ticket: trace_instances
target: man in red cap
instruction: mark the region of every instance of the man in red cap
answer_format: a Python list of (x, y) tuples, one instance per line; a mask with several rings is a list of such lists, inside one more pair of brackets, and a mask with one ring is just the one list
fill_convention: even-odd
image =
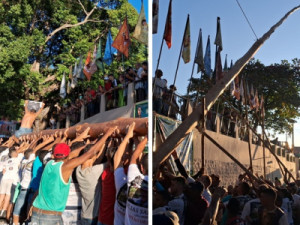
[(83, 154), (79, 157), (72, 159), (67, 159), (70, 153), (70, 149), (68, 145), (63, 143), (58, 144), (55, 146), (53, 154), (54, 160), (49, 161), (45, 167), (40, 183), (38, 196), (36, 198), (33, 203), (32, 216), (31, 220), (32, 224), (56, 224), (63, 225), (62, 217), (61, 216), (66, 206), (67, 199), (69, 194), (69, 190), (71, 178), (72, 173), (75, 168), (83, 163), (87, 160), (95, 156), (99, 151), (103, 151), (105, 143), (108, 137), (110, 137), (116, 129), (116, 128), (110, 128), (106, 133), (95, 145), (90, 148), (90, 150)]

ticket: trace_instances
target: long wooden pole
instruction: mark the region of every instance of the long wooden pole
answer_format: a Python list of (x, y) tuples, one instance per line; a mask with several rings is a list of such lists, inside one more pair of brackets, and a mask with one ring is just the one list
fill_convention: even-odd
[[(247, 127), (248, 135), (248, 143), (249, 157), (250, 163), (250, 167), (253, 171), (252, 159), (251, 150), (251, 144), (252, 140), (251, 140), (249, 127)], [(245, 103), (246, 119), (248, 121), (249, 121), (248, 114), (248, 108), (246, 95), (245, 80), (243, 80), (243, 84), (242, 82), (244, 92), (243, 95), (244, 93)]]
[[(265, 134), (264, 136), (265, 130), (264, 121), (264, 117), (262, 117), (262, 130), (263, 136), (262, 140), (263, 144), (263, 163), (264, 179), (266, 179), (266, 166), (265, 151)], [(264, 107), (263, 105), (262, 107)]]
[(203, 96), (202, 101), (202, 122), (201, 126), (202, 130), (201, 141), (201, 156), (202, 162), (201, 167), (204, 168), (205, 166), (205, 142), (204, 144), (205, 139), (204, 135), (205, 129), (205, 115), (204, 117), (206, 108), (205, 105), (206, 105), (205, 100), (205, 99)]
[[(226, 89), (235, 78), (241, 71), (245, 66), (254, 56), (264, 43), (281, 24), (292, 14), (296, 11), (300, 9), (300, 4), (287, 13), (259, 39), (255, 42), (252, 46), (233, 66), (228, 72), (226, 76), (221, 80), (216, 83), (208, 92), (206, 96), (207, 110), (209, 110), (218, 98)], [(158, 168), (161, 162), (168, 158), (174, 148), (175, 148), (183, 141), (185, 136), (191, 132), (196, 126), (201, 117), (201, 107), (197, 107), (170, 136), (169, 135), (165, 142), (161, 144), (157, 150), (157, 152), (153, 154), (153, 167), (154, 171)]]

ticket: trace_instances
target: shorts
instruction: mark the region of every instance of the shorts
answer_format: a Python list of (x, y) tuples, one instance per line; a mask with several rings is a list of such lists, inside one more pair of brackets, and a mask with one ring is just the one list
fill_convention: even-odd
[(10, 199), (10, 203), (14, 203), (14, 200), (13, 202), (15, 194), (17, 185), (13, 184), (12, 184), (10, 193), (11, 193)]
[(12, 195), (11, 194), (11, 190), (12, 184), (14, 180), (12, 179), (5, 179), (1, 181), (0, 188), (0, 194)]
[(15, 136), (18, 138), (23, 135), (26, 134), (32, 133), (33, 130), (29, 128), (23, 128), (21, 127), (20, 129), (15, 132)]

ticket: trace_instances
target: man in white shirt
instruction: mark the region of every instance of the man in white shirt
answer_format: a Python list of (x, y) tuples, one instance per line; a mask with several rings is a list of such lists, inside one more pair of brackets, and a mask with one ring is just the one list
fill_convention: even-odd
[(0, 156), (0, 182), (1, 182), (3, 174), (3, 170), (4, 162), (9, 158), (8, 153), (9, 155), (9, 148), (5, 146), (1, 146), (0, 153), (1, 151)]

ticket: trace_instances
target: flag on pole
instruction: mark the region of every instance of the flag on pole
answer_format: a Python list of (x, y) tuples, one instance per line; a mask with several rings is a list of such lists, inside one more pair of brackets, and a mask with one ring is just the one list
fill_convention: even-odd
[(104, 67), (102, 53), (102, 43), (101, 38), (100, 38), (97, 50), (96, 57), (95, 56), (96, 61), (97, 62), (95, 62), (97, 66), (99, 69), (100, 70), (103, 72), (104, 72)]
[(204, 58), (204, 62), (205, 74), (209, 76), (211, 79), (211, 56), (210, 41), (210, 36), (208, 36), (207, 44), (206, 46), (206, 50)]
[(234, 80), (234, 86), (235, 84), (234, 89), (234, 95), (238, 101), (239, 99), (240, 101), (240, 92), (239, 81), (239, 77), (237, 76)]
[(134, 31), (133, 36), (134, 38), (143, 44), (148, 45), (148, 27), (145, 15), (143, 0), (142, 3), (141, 10), (139, 15), (137, 24)]
[(188, 16), (185, 28), (185, 30), (183, 44), (182, 52), (182, 56), (184, 63), (186, 63), (190, 62), (190, 42), (191, 44), (190, 37), (190, 27), (189, 16)]
[(164, 40), (165, 40), (168, 47), (170, 50), (172, 43), (172, 0), (170, 0), (169, 4), (168, 13), (165, 26), (164, 35)]
[(217, 56), (216, 61), (216, 68), (215, 70), (216, 74), (216, 78), (217, 80), (221, 80), (224, 76), (223, 75), (222, 69), (221, 56), (220, 50), (218, 50), (217, 53), (216, 58)]
[(224, 71), (228, 71), (228, 66), (227, 59), (227, 55), (226, 53), (224, 67)]
[[(103, 61), (108, 65), (110, 65), (112, 63), (113, 59), (113, 55), (117, 53), (117, 50), (113, 47), (112, 46), (113, 40), (111, 35), (111, 31), (109, 29), (107, 36), (106, 44), (105, 49), (104, 55), (103, 57)], [(99, 55), (101, 54), (102, 55), (100, 46), (101, 48), (100, 42), (99, 44), (99, 48), (98, 47), (99, 54)], [(96, 55), (99, 57), (101, 56)], [(102, 64), (104, 67), (103, 63)], [(100, 51), (99, 49), (100, 48)]]
[(61, 98), (65, 98), (66, 96), (66, 81), (65, 74), (64, 72), (62, 79), (60, 89), (60, 96)]
[(217, 20), (217, 31), (215, 41), (214, 43), (217, 47), (218, 45), (218, 50), (222, 51), (223, 49), (222, 43), (221, 28), (220, 21), (220, 17), (218, 17)]
[(195, 62), (198, 66), (197, 73), (201, 72), (199, 71), (204, 71), (204, 64), (203, 51), (202, 34), (202, 30), (200, 29), (198, 40), (198, 44), (196, 54)]
[(96, 60), (97, 49), (95, 45), (95, 47), (93, 53), (93, 60), (91, 60), (91, 52), (89, 51), (87, 58), (85, 62), (85, 66), (84, 67), (83, 72), (88, 80), (89, 81), (91, 80), (91, 76), (97, 71), (97, 66), (95, 62)]
[(158, 27), (158, 23), (159, 7), (159, 0), (153, 0), (153, 4), (152, 7), (153, 5), (152, 14), (152, 33), (155, 34), (157, 33)]
[(240, 86), (240, 98), (243, 104), (245, 104), (245, 100), (244, 89), (244, 85), (243, 80), (241, 77)]
[(112, 47), (113, 47), (123, 54), (128, 58), (129, 56), (129, 48), (131, 44), (131, 43), (128, 26), (127, 20), (127, 16), (124, 20), (123, 24), (120, 29), (119, 32), (116, 37), (112, 45)]
[(85, 78), (85, 76), (83, 72), (84, 65), (83, 64), (83, 58), (84, 57), (80, 56), (79, 64), (77, 70), (77, 78), (84, 80)]

